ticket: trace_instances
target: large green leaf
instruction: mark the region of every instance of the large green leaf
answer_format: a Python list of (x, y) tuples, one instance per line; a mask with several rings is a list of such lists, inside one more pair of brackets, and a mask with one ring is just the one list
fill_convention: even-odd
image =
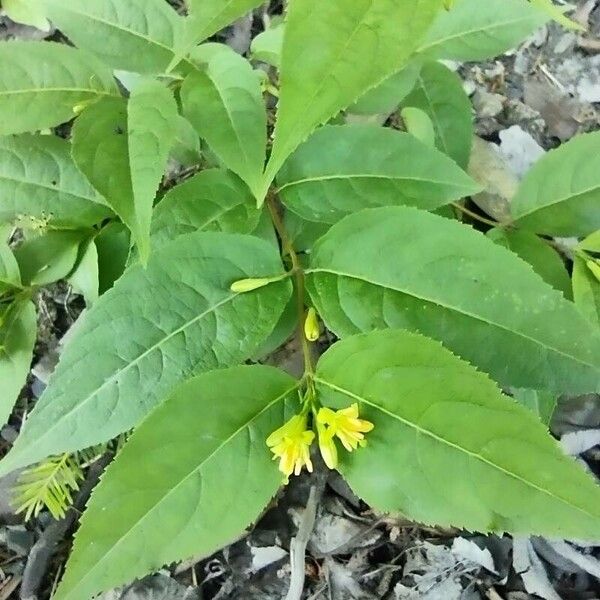
[(600, 541), (600, 486), (571, 458), (566, 456), (535, 415), (502, 394), (491, 380), (432, 340), (405, 331), (387, 331), (351, 338), (336, 345), (321, 358), (316, 373), (317, 388), (321, 402), (336, 409), (358, 402), (362, 415), (376, 426), (368, 436), (368, 445), (353, 454), (342, 453), (340, 469), (355, 492), (373, 507), (384, 511), (399, 512), (416, 521), (479, 531), (524, 533)]
[(402, 102), (402, 106), (419, 108), (429, 115), (434, 125), (436, 133), (436, 146), (443, 152), (455, 160), (461, 167), (466, 168), (469, 162), (474, 131), (471, 103), (462, 86), (462, 82), (458, 76), (440, 63), (429, 61), (424, 63), (413, 91)]
[(0, 137), (0, 222), (14, 222), (23, 218), (46, 221), (50, 227), (63, 228), (74, 228), (92, 225), (111, 215), (112, 211), (104, 204), (104, 200), (89, 183), (77, 168), (70, 155), (70, 143), (55, 136), (23, 134), (19, 136)]
[(231, 233), (250, 233), (256, 228), (261, 213), (256, 207), (256, 203), (250, 191), (236, 175), (225, 170), (211, 169), (199, 173), (169, 191), (154, 210), (151, 233), (152, 247), (156, 249), (181, 235), (195, 231), (221, 231)]
[(189, 2), (189, 14), (184, 23), (184, 33), (171, 66), (175, 64), (179, 59), (193, 49), (196, 45), (210, 37), (240, 17), (262, 4), (266, 0), (194, 0)]
[(487, 236), (495, 242), (509, 249), (531, 265), (536, 272), (548, 283), (563, 293), (565, 297), (571, 299), (571, 281), (564, 262), (560, 256), (549, 244), (533, 233), (522, 230), (511, 230), (495, 228), (487, 232)]
[(9, 417), (21, 390), (25, 384), (30, 369), (37, 332), (37, 322), (35, 306), (31, 301), (18, 301), (7, 309), (6, 313), (1, 315), (0, 330), (0, 423), (5, 424)]
[(574, 261), (572, 279), (572, 285), (574, 301), (577, 306), (580, 310), (590, 322), (600, 327), (600, 282), (597, 278), (591, 271), (583, 258), (575, 256)]
[(112, 222), (102, 229), (94, 240), (97, 249), (98, 259), (99, 294), (102, 294), (113, 286), (114, 282), (122, 275), (125, 269), (130, 252), (130, 232), (121, 222)]
[(229, 288), (234, 281), (250, 277), (275, 276), (284, 272), (277, 250), (265, 242), (249, 236), (220, 233), (194, 233), (179, 238), (152, 256), (147, 267), (132, 267), (100, 298), (86, 315), (65, 349), (48, 387), (28, 419), (10, 454), (0, 464), (0, 472), (7, 472), (51, 455), (92, 446), (130, 429), (168, 394), (175, 384), (195, 373), (239, 363), (250, 357), (275, 326), (291, 294), (291, 283), (284, 280), (246, 294), (233, 294)]
[(600, 131), (578, 136), (557, 149), (549, 152), (541, 158), (525, 176), (511, 204), (512, 214), (519, 226), (543, 234), (561, 236), (583, 236), (600, 229)]
[(316, 131), (286, 162), (277, 177), (279, 192), (286, 206), (305, 219), (333, 223), (350, 213), (369, 207), (405, 204), (431, 210), (479, 191), (480, 187), (450, 159), (437, 150), (430, 148), (409, 134), (373, 125), (344, 125), (340, 126), (326, 126)]
[(116, 85), (108, 68), (87, 52), (75, 49), (64, 44), (46, 42), (12, 41), (0, 43), (0, 115), (0, 135), (14, 134), (56, 126), (73, 118), (78, 105), (106, 96), (118, 94)]
[(50, 25), (45, 16), (45, 11), (36, 0), (2, 0), (1, 5), (3, 11), (12, 21), (31, 26), (46, 32), (50, 32)]
[(156, 82), (143, 83), (134, 90), (128, 103), (123, 99), (109, 99), (99, 102), (85, 110), (76, 122), (73, 131), (73, 158), (81, 170), (131, 230), (144, 261), (149, 254), (149, 236), (153, 204), (157, 189), (164, 173), (171, 144), (174, 140), (176, 113), (175, 100), (168, 89)]
[(285, 160), (307, 137), (317, 126), (325, 122), (366, 92), (400, 70), (419, 43), (442, 4), (442, 0), (357, 0), (331, 0), (325, 3), (320, 0), (294, 0), (288, 8), (281, 63), (281, 87), (273, 151), (268, 165), (262, 190), (264, 194)]
[(267, 134), (266, 112), (258, 76), (247, 60), (226, 46), (219, 44), (205, 44), (194, 52), (194, 61), (200, 64), (200, 70), (191, 74), (184, 82), (181, 91), (181, 97), (184, 115), (192, 124), (223, 163), (243, 179), (254, 192), (259, 187), (265, 162)]
[(60, 30), (75, 44), (92, 52), (113, 68), (143, 73), (162, 73), (173, 58), (174, 49), (183, 32), (183, 20), (165, 0), (88, 0), (76, 2), (72, 0), (42, 0), (46, 7), (47, 15)]
[(101, 591), (123, 584), (174, 561), (200, 555), (207, 556), (236, 539), (260, 514), (281, 485), (281, 477), (273, 463), (265, 441), (269, 434), (284, 423), (287, 413), (297, 407), (296, 381), (282, 372), (267, 366), (233, 367), (206, 373), (183, 384), (138, 428), (109, 469), (94, 493), (84, 516), (64, 578), (55, 596), (55, 600), (84, 600)]
[(340, 337), (386, 327), (399, 327), (417, 331), (441, 341), (458, 354), (482, 368), (503, 384), (518, 387), (559, 391), (588, 392), (600, 389), (600, 334), (592, 330), (573, 304), (548, 285), (522, 260), (469, 227), (433, 214), (407, 207), (392, 207), (366, 210), (347, 217), (333, 227), (313, 248), (308, 284), (312, 298), (328, 327)]
[(418, 51), (434, 58), (441, 58), (462, 61), (479, 61), (496, 57), (515, 47), (535, 30), (549, 20), (549, 16), (526, 0), (460, 0), (456, 0), (451, 10), (440, 12)]

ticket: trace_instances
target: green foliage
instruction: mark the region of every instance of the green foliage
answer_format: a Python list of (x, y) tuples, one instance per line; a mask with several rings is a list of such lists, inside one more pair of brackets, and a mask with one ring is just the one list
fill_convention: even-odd
[(423, 64), (414, 89), (407, 97), (402, 100), (402, 106), (419, 108), (429, 116), (434, 126), (437, 148), (446, 154), (464, 169), (468, 166), (474, 132), (472, 109), (469, 99), (463, 89), (461, 79), (441, 63), (428, 61)]
[[(239, 175), (255, 193), (260, 185), (265, 160), (267, 136), (265, 109), (258, 76), (247, 61), (225, 45), (207, 44), (198, 48), (194, 54), (194, 61), (201, 65), (201, 69), (188, 76), (180, 90), (184, 114), (223, 163), (227, 167)], [(218, 129), (213, 126), (215, 122), (222, 124)]]
[(35, 307), (31, 301), (18, 300), (7, 307), (2, 307), (0, 314), (0, 423), (6, 423), (21, 390), (25, 384), (32, 360), (34, 346), (37, 335), (37, 321)]
[(346, 125), (322, 127), (289, 158), (277, 176), (278, 191), (287, 207), (305, 219), (334, 223), (347, 214), (369, 207), (403, 204), (431, 210), (477, 192), (480, 188), (448, 158), (408, 134), (370, 125)]
[[(4, 7), (15, 17), (44, 28), (47, 17), (74, 46), (49, 42), (0, 42), (0, 420), (6, 422), (26, 380), (36, 345), (36, 300), (40, 288), (63, 280), (88, 306), (65, 343), (58, 366), (9, 453), (0, 462), (0, 476), (25, 466), (16, 490), (17, 504), (29, 516), (47, 507), (56, 519), (65, 514), (89, 464), (87, 448), (106, 448), (116, 436), (133, 431), (92, 496), (56, 599), (83, 600), (178, 560), (214, 552), (244, 531), (294, 473), (314, 469), (310, 451), (318, 446), (327, 467), (339, 469), (356, 492), (378, 510), (400, 512), (420, 521), (479, 530), (600, 540), (599, 488), (577, 463), (562, 455), (547, 429), (558, 395), (600, 391), (600, 133), (581, 135), (543, 157), (525, 177), (511, 203), (513, 221), (499, 225), (472, 212), (466, 200), (481, 189), (466, 173), (473, 140), (472, 108), (459, 77), (436, 59), (475, 60), (503, 53), (548, 19), (549, 3), (520, 0), (329, 0), (289, 0), (286, 12), (252, 42), (251, 57), (261, 68), (209, 37), (261, 3), (257, 0), (191, 0), (183, 17), (165, 0), (10, 0)], [(239, 364), (267, 359), (286, 342), (300, 347), (305, 369), (296, 380), (270, 367)], [(565, 248), (551, 236), (588, 237)], [(316, 354), (335, 337), (342, 338), (319, 360)], [(511, 399), (478, 367), (513, 395)]]
[(534, 415), (503, 395), (491, 380), (432, 341), (414, 334), (391, 330), (350, 338), (333, 347), (320, 361), (315, 379), (323, 403), (335, 409), (358, 401), (364, 415), (376, 425), (367, 446), (350, 459), (346, 454), (339, 467), (356, 493), (379, 510), (399, 512), (420, 522), (441, 524), (481, 531), (533, 533), (558, 537), (596, 538), (600, 536), (600, 487), (565, 455)]
[[(54, 598), (64, 600), (87, 598), (100, 591), (139, 577), (163, 564), (188, 556), (209, 553), (233, 540), (254, 521), (279, 488), (282, 479), (274, 467), (264, 440), (296, 407), (298, 382), (272, 367), (253, 366), (210, 372), (188, 381), (174, 391), (135, 432), (108, 471), (90, 503), (76, 540), (70, 567)], [(122, 561), (123, 556), (136, 556), (136, 561)]]
[(549, 284), (563, 293), (565, 297), (571, 298), (571, 282), (564, 262), (557, 252), (551, 247), (550, 243), (530, 232), (521, 230), (510, 230), (494, 228), (487, 233), (488, 237), (497, 243), (502, 245), (530, 264), (536, 272)]
[[(304, 0), (289, 3), (281, 62), (281, 87), (274, 145), (265, 176), (265, 187), (269, 185), (286, 159), (313, 130), (353, 102), (364, 93), (401, 69), (441, 7), (441, 0), (408, 0), (399, 3), (394, 0), (357, 0), (350, 5), (342, 0), (332, 0), (324, 4), (318, 0)], [(311, 18), (318, 13), (319, 19)]]
[(35, 42), (15, 42), (0, 43), (0, 63), (2, 67), (0, 74), (0, 113), (2, 117), (0, 124), (0, 135), (15, 134), (55, 126), (75, 117), (77, 107), (106, 96), (114, 96), (118, 92), (112, 79), (110, 69), (98, 61), (86, 51), (74, 49), (63, 44)]
[(479, 0), (456, 0), (451, 11), (440, 11), (418, 51), (432, 58), (439, 58), (463, 61), (477, 61), (496, 57), (513, 48), (549, 19), (546, 13), (527, 0), (487, 0), (483, 3)]
[(26, 218), (45, 221), (50, 227), (63, 228), (74, 228), (91, 226), (112, 214), (101, 196), (89, 183), (76, 167), (70, 155), (70, 143), (56, 136), (23, 134), (18, 136), (0, 137), (0, 222), (5, 223), (23, 222)]
[(167, 2), (160, 0), (88, 0), (84, 2), (74, 2), (70, 0), (41, 0), (46, 9), (47, 16), (76, 46), (87, 49), (112, 68), (148, 74), (161, 73), (173, 59), (175, 46), (183, 33), (184, 22)]
[(273, 330), (289, 298), (291, 286), (288, 281), (277, 282), (249, 294), (234, 294), (228, 289), (234, 281), (263, 274), (276, 275), (281, 272), (281, 263), (275, 250), (265, 242), (251, 237), (232, 234), (200, 232), (182, 236), (153, 255), (145, 269), (140, 266), (132, 268), (102, 297), (86, 315), (63, 354), (49, 386), (36, 405), (12, 450), (0, 465), (0, 470), (5, 472), (31, 464), (47, 456), (82, 449), (107, 440), (133, 427), (179, 382), (194, 374), (214, 368), (234, 365), (252, 356), (262, 340)]
[[(548, 285), (515, 255), (459, 223), (407, 207), (389, 207), (362, 211), (345, 218), (320, 239), (312, 250), (308, 280), (311, 297), (328, 327), (337, 335), (343, 337), (359, 332), (390, 327), (415, 330), (439, 340), (456, 353), (487, 371), (501, 383), (518, 387), (564, 391), (592, 392), (600, 389), (600, 331), (593, 331), (571, 303)], [(512, 360), (516, 352), (529, 360)]]
[(598, 210), (598, 200), (600, 196), (600, 155), (597, 151), (600, 143), (600, 131), (578, 136), (559, 148), (548, 153), (540, 159), (526, 175), (511, 203), (512, 213), (519, 226), (531, 231), (541, 234), (563, 236), (584, 236), (600, 229), (600, 210)]

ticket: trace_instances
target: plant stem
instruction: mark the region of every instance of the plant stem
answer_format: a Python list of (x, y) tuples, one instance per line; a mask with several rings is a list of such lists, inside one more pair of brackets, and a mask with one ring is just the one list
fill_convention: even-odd
[(295, 283), (296, 295), (297, 315), (298, 319), (297, 332), (298, 341), (302, 349), (304, 361), (305, 376), (308, 376), (311, 380), (314, 373), (313, 357), (311, 345), (304, 332), (304, 323), (306, 318), (305, 297), (305, 282), (304, 271), (297, 254), (290, 239), (280, 214), (278, 208), (274, 195), (270, 194), (267, 196), (266, 203), (274, 226), (281, 241), (283, 252), (289, 255), (291, 260)]
[(458, 203), (453, 202), (452, 205), (459, 210), (470, 217), (482, 223), (489, 225), (493, 227), (506, 227), (507, 225), (484, 217), (468, 209), (462, 205)]

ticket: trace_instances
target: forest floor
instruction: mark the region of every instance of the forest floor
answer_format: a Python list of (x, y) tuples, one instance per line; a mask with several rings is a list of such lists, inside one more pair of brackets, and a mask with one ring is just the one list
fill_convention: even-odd
[[(397, 517), (378, 514), (358, 499), (336, 473), (322, 473), (294, 478), (249, 533), (213, 556), (201, 557), (173, 566), (128, 588), (104, 594), (102, 600), (284, 600), (293, 570), (290, 566), (290, 542), (299, 531), (308, 538), (305, 561), (299, 563), (306, 574), (304, 600), (405, 600), (521, 600), (540, 597), (550, 600), (600, 598), (600, 549), (536, 538), (527, 539), (474, 535), (469, 532), (422, 527)], [(487, 190), (475, 199), (472, 209), (500, 219), (508, 206), (507, 190), (545, 152), (579, 133), (600, 128), (600, 0), (579, 0), (575, 16), (590, 27), (584, 36), (565, 31), (552, 24), (540, 30), (515, 51), (490, 62), (449, 65), (458, 71), (473, 102), (477, 134), (482, 140), (477, 162), (472, 165), (474, 177), (485, 173)], [(15, 477), (0, 480), (0, 600), (23, 598), (46, 600), (59, 575), (69, 548), (74, 519), (53, 530), (51, 516), (45, 512), (26, 523), (10, 507), (10, 490)], [(4, 452), (15, 439), (20, 422), (42, 392), (60, 353), (60, 342), (83, 309), (83, 301), (64, 284), (45, 289), (37, 299), (41, 315), (34, 367), (11, 422), (0, 431), (0, 452)], [(593, 472), (600, 475), (600, 396), (561, 398), (550, 427), (567, 452), (577, 456)], [(238, 51), (247, 51), (252, 33), (260, 30), (262, 15), (257, 12), (252, 19), (244, 18), (222, 35)], [(18, 26), (0, 16), (0, 39), (41, 39), (46, 35), (30, 28)], [(293, 341), (269, 360), (294, 372), (299, 362)], [(44, 544), (50, 544), (51, 560), (44, 559)], [(20, 584), (34, 593), (23, 597)]]

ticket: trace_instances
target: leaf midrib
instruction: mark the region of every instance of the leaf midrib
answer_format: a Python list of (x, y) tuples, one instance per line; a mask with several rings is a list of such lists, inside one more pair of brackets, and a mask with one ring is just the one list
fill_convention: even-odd
[(400, 176), (380, 174), (356, 173), (350, 174), (330, 174), (308, 177), (288, 182), (276, 190), (278, 194), (287, 188), (308, 183), (312, 183), (324, 181), (355, 179), (375, 179), (390, 180), (394, 182), (414, 181), (419, 182), (450, 186), (448, 187), (461, 188), (467, 190), (472, 189), (465, 185), (455, 182), (432, 179), (407, 175)]
[(546, 344), (521, 332), (510, 329), (504, 325), (488, 320), (482, 316), (471, 313), (443, 302), (438, 299), (433, 299), (421, 296), (412, 291), (408, 291), (394, 286), (380, 283), (372, 280), (364, 276), (351, 274), (322, 267), (317, 267), (306, 270), (307, 274), (320, 272), (361, 281), (382, 288), (392, 290), (423, 301), (428, 302), (470, 318), (477, 320), (527, 340), (585, 366), (590, 367), (597, 371), (600, 371), (600, 366), (587, 362), (578, 357), (568, 354), (562, 350)]
[[(600, 181), (590, 187), (583, 189), (580, 191), (572, 191), (570, 195), (560, 197), (546, 204), (536, 206), (519, 215), (513, 214), (515, 220), (519, 220), (543, 210), (575, 199), (581, 196), (600, 190)], [(515, 204), (521, 194), (520, 194), (514, 198), (513, 205)]]
[(441, 45), (447, 42), (480, 33), (484, 33), (490, 30), (498, 29), (518, 24), (522, 22), (527, 22), (535, 19), (535, 15), (524, 16), (519, 18), (493, 23), (486, 26), (479, 27), (475, 29), (465, 30), (443, 38), (439, 38), (439, 39), (421, 46), (417, 51), (419, 54)]
[(91, 202), (94, 205), (102, 207), (106, 207), (106, 205), (98, 201), (98, 197), (94, 198), (82, 195), (78, 192), (74, 192), (64, 188), (50, 186), (42, 183), (18, 178), (1, 174), (0, 175), (0, 181), (5, 181), (23, 184), (48, 190), (60, 194), (67, 194), (75, 198)]
[(219, 308), (232, 300), (240, 294), (233, 294), (228, 296), (171, 332), (162, 338), (122, 368), (118, 370), (90, 393), (82, 400), (61, 416), (61, 418), (54, 421), (53, 425), (48, 428), (45, 433), (37, 438), (37, 442), (48, 437), (51, 432), (66, 419), (83, 407), (106, 387), (116, 381), (117, 379), (136, 365), (147, 356), (165, 344), (172, 338), (179, 334)]
[(418, 432), (471, 457), (489, 466), (539, 492), (540, 492), (580, 512), (593, 519), (598, 519), (598, 516), (591, 513), (581, 507), (574, 504), (568, 500), (557, 495), (549, 490), (545, 489), (515, 473), (487, 459), (478, 453), (468, 450), (445, 438), (441, 437), (437, 434), (384, 408), (378, 404), (344, 388), (322, 379), (318, 375), (314, 375), (314, 381), (322, 384), (339, 393), (344, 394), (350, 398), (363, 403), (402, 423)]
[[(132, 525), (110, 548), (104, 555), (97, 560), (95, 568), (108, 558), (118, 546), (130, 535), (132, 531), (154, 511), (193, 476), (204, 467), (230, 443), (233, 439), (239, 435), (255, 421), (277, 404), (290, 395), (290, 393), (299, 387), (300, 382), (295, 382), (293, 386), (288, 389), (266, 405), (258, 412), (245, 422), (224, 440), (201, 461), (196, 465), (175, 485), (166, 491), (164, 495), (156, 502), (142, 515)], [(89, 577), (93, 573), (94, 569), (90, 569), (84, 577), (80, 579), (78, 586)]]

